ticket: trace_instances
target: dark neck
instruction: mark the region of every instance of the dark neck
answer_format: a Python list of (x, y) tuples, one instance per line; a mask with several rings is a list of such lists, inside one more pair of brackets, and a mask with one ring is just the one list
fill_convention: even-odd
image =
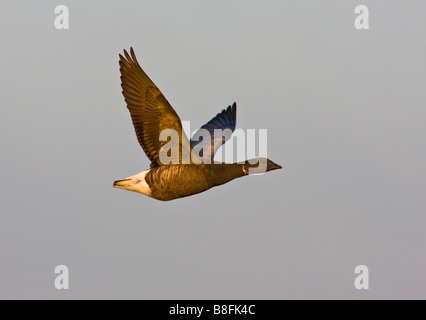
[(237, 178), (241, 177), (245, 175), (243, 168), (244, 164), (239, 164), (214, 164), (206, 165), (206, 174), (208, 183), (212, 186), (217, 186), (228, 182)]

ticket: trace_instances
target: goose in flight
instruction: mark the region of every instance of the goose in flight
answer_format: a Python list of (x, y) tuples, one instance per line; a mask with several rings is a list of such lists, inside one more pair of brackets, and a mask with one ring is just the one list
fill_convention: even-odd
[[(260, 168), (263, 163), (263, 172), (281, 169), (281, 166), (268, 159), (262, 158), (251, 159), (242, 163), (214, 163), (213, 158), (215, 153), (224, 142), (229, 139), (236, 126), (236, 103), (228, 107), (199, 129), (194, 135), (194, 139), (188, 140), (182, 128), (181, 120), (172, 107), (157, 87), (140, 67), (132, 47), (129, 54), (125, 49), (123, 57), (120, 53), (120, 67), (122, 92), (133, 122), (137, 138), (145, 153), (151, 162), (150, 169), (139, 173), (122, 180), (115, 181), (113, 186), (119, 188), (144, 194), (155, 199), (165, 201), (186, 197), (203, 192), (213, 187), (218, 186), (240, 177), (256, 172), (256, 168)], [(161, 133), (170, 130), (176, 133), (176, 139), (161, 139)], [(210, 134), (212, 138), (200, 140), (196, 138), (201, 130)], [(229, 133), (219, 136), (214, 135), (215, 129), (221, 129)], [(176, 147), (179, 152), (165, 152), (166, 147)], [(164, 163), (162, 155), (167, 155), (168, 163)], [(202, 151), (197, 154), (196, 149)], [(184, 155), (190, 155), (189, 159)]]

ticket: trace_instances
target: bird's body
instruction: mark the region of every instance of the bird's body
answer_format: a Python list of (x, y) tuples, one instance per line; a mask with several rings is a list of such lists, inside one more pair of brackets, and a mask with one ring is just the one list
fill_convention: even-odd
[(180, 165), (161, 166), (147, 170), (129, 178), (116, 182), (115, 187), (121, 188), (145, 194), (153, 198), (164, 201), (176, 199), (203, 192), (213, 187), (218, 186), (239, 177), (245, 175), (242, 164), (184, 164)]
[[(183, 131), (181, 122), (178, 116), (160, 91), (144, 72), (139, 65), (132, 49), (131, 56), (124, 50), (125, 58), (120, 55), (120, 66), (123, 94), (132, 118), (138, 140), (146, 154), (151, 161), (151, 168), (128, 178), (114, 182), (114, 187), (141, 193), (158, 200), (168, 201), (193, 195), (249, 174), (262, 163), (264, 172), (282, 168), (269, 159), (261, 158), (235, 164), (214, 163), (213, 158), (215, 153), (222, 144), (229, 139), (235, 128), (236, 120), (236, 103), (228, 107), (199, 129), (190, 142)], [(173, 130), (178, 135), (176, 140), (160, 139), (160, 134), (166, 130)], [(222, 137), (214, 135), (215, 128), (227, 131)], [(168, 152), (167, 147), (175, 147), (178, 152)], [(197, 137), (204, 132), (205, 135), (201, 141)], [(193, 154), (194, 149), (202, 152)], [(166, 157), (170, 163), (163, 163)], [(188, 160), (185, 155), (190, 155)]]

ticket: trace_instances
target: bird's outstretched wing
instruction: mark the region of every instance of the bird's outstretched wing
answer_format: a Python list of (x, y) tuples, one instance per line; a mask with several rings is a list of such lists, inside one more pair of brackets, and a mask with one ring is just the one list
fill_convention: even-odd
[[(200, 158), (205, 161), (206, 160), (213, 161), (214, 156), (217, 150), (232, 136), (232, 132), (235, 130), (236, 124), (236, 103), (234, 102), (232, 106), (228, 106), (228, 108), (223, 110), (219, 113), (212, 119), (195, 132), (190, 141), (192, 148), (196, 148), (196, 150), (200, 150), (209, 145), (210, 145), (210, 154), (206, 155), (203, 154)], [(208, 131), (210, 134), (210, 141), (206, 141), (202, 138), (200, 133), (203, 129)], [(216, 129), (224, 130), (223, 131), (224, 134), (219, 136), (214, 134)]]
[[(160, 152), (164, 151), (163, 147), (170, 147), (174, 148), (178, 147), (179, 152), (170, 152), (167, 154), (172, 164), (183, 164), (182, 160), (183, 156), (190, 155), (192, 150), (188, 139), (182, 129), (181, 120), (172, 107), (157, 87), (141, 68), (134, 53), (133, 48), (130, 48), (130, 55), (124, 49), (124, 57), (120, 54), (120, 59), (119, 63), (120, 67), (122, 92), (130, 112), (133, 124), (136, 132), (137, 138), (145, 153), (151, 162), (151, 168), (169, 164), (160, 162)], [(167, 129), (171, 129), (178, 133), (179, 139), (173, 144), (173, 139), (165, 141), (160, 141), (160, 133)], [(188, 157), (184, 159), (189, 162), (184, 163), (193, 163)]]

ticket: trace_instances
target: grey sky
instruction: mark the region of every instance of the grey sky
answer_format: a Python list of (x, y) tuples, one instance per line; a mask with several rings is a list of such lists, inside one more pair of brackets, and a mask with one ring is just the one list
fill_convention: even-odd
[[(425, 210), (426, 206), (426, 107), (425, 1), (193, 1), (2, 1), (0, 5), (0, 57), (1, 151), (0, 298), (280, 299), (291, 298), (426, 298)], [(150, 164), (137, 142), (121, 92), (117, 55), (132, 45), (141, 65), (162, 91), (183, 120), (190, 120), (193, 130), (236, 100), (238, 107), (237, 124), (239, 128), (268, 128), (268, 156), (285, 168), (259, 177), (242, 178), (194, 197), (163, 203), (145, 196), (112, 188), (112, 182), (146, 169)], [(54, 287), (54, 267), (62, 263), (70, 267), (70, 291), (57, 291)], [(370, 31), (354, 30), (354, 7), (365, 3), (370, 8)], [(54, 7), (62, 3), (70, 9), (70, 30), (60, 32), (54, 28)], [(370, 268), (370, 291), (354, 290), (354, 268), (361, 263)]]

